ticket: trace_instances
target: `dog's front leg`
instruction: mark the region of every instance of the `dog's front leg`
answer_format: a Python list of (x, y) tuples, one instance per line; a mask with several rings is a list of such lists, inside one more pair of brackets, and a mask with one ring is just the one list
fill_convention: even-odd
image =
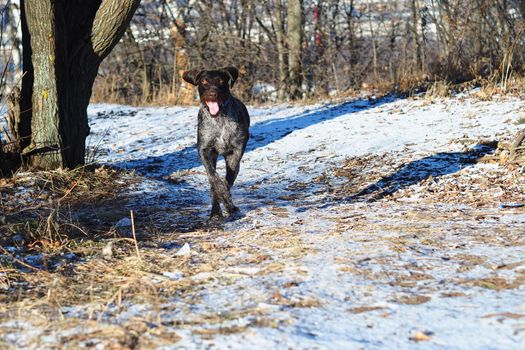
[(202, 162), (205, 168), (210, 185), (211, 189), (212, 208), (211, 211), (210, 218), (222, 218), (222, 212), (219, 204), (220, 194), (219, 196), (222, 179), (221, 181), (216, 172), (216, 166), (218, 155), (217, 153), (211, 150), (203, 149), (199, 149), (199, 154)]
[[(225, 155), (226, 169), (226, 180), (228, 184), (228, 188), (231, 189), (236, 179), (239, 172), (240, 164), (241, 159), (243, 155), (243, 150), (237, 150), (232, 153), (226, 156)], [(232, 200), (232, 206), (226, 208), (229, 214), (234, 213), (240, 210), (234, 205)], [(230, 196), (231, 199), (231, 193)]]

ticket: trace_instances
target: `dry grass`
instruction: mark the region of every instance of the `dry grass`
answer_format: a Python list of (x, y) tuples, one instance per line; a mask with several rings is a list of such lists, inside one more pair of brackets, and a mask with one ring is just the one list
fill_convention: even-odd
[[(198, 300), (199, 291), (210, 286), (226, 286), (237, 280), (270, 274), (281, 274), (285, 267), (282, 261), (298, 259), (308, 252), (302, 241), (293, 231), (285, 229), (265, 229), (231, 233), (218, 230), (199, 230), (187, 233), (175, 232), (144, 236), (138, 241), (135, 233), (155, 232), (155, 227), (133, 226), (133, 238), (124, 237), (112, 227), (81, 224), (66, 212), (86, 213), (95, 206), (108, 208), (117, 204), (135, 181), (141, 181), (132, 174), (105, 168), (97, 168), (93, 171), (83, 170), (16, 174), (15, 178), (2, 181), (2, 206), (7, 215), (7, 224), (1, 227), (5, 246), (16, 246), (16, 251), (2, 249), (0, 253), (0, 325), (13, 318), (21, 319), (56, 334), (60, 342), (70, 349), (84, 346), (95, 339), (109, 348), (121, 349), (142, 348), (171, 344), (179, 338), (168, 326), (171, 321), (163, 321), (156, 318), (174, 297), (190, 306)], [(192, 325), (207, 325), (196, 332), (203, 336), (219, 333), (241, 332), (249, 326), (276, 327), (277, 323), (264, 317), (266, 311), (250, 307), (221, 315), (206, 313), (178, 320), (179, 326)], [(107, 323), (117, 312), (132, 304), (147, 304), (153, 311), (115, 325)], [(291, 307), (310, 307), (318, 304), (315, 300), (301, 297), (287, 296), (278, 302)], [(245, 326), (228, 326), (223, 323), (249, 314), (260, 315)], [(0, 327), (0, 337), (22, 331), (13, 325)], [(176, 255), (177, 249), (187, 243), (192, 248), (188, 255)], [(65, 309), (77, 306), (79, 315), (70, 315)], [(71, 330), (70, 336), (61, 335), (61, 330)], [(113, 222), (122, 217), (120, 212), (112, 217)], [(18, 198), (22, 188), (27, 196)], [(164, 273), (170, 271), (179, 278)], [(272, 300), (269, 292), (267, 303)]]
[[(51, 272), (45, 271), (22, 272), (15, 268), (3, 268), (10, 293), (1, 295), (0, 324), (13, 317), (29, 320), (49, 329), (74, 329), (74, 323), (82, 324), (90, 330), (61, 340), (71, 348), (94, 337), (101, 337), (107, 347), (114, 343), (123, 348), (134, 348), (130, 345), (139, 338), (129, 332), (130, 324), (141, 327), (136, 329), (142, 342), (146, 339), (157, 346), (167, 339), (172, 342), (178, 339), (175, 333), (164, 327), (169, 325), (151, 315), (161, 313), (167, 302), (175, 297), (190, 306), (198, 300), (199, 291), (212, 285), (227, 285), (238, 279), (250, 278), (251, 273), (262, 274), (279, 273), (283, 267), (278, 258), (281, 253), (289, 257), (303, 254), (295, 247), (299, 243), (292, 232), (284, 230), (270, 230), (261, 232), (254, 237), (246, 232), (231, 237), (229, 233), (218, 231), (198, 231), (183, 235), (175, 233), (170, 236), (163, 236), (161, 241), (140, 243), (141, 261), (137, 258), (133, 242), (120, 239), (91, 244), (89, 248), (83, 247), (85, 260), (65, 265)], [(201, 314), (177, 321), (179, 327), (201, 325), (206, 327), (195, 330), (196, 334), (204, 336), (220, 333), (241, 332), (252, 326), (277, 327), (275, 321), (264, 318), (265, 310), (249, 307), (222, 314)], [(110, 325), (108, 329), (115, 333), (114, 339), (109, 339), (110, 333), (105, 333), (106, 318), (113, 318), (114, 313), (125, 308), (131, 304), (146, 304), (156, 312), (144, 314), (143, 318), (124, 322), (118, 326)], [(193, 252), (186, 256), (176, 256), (173, 251), (161, 248), (163, 241), (190, 243)], [(291, 307), (311, 307), (319, 304), (314, 300), (300, 297), (283, 298), (276, 302)], [(67, 316), (68, 322), (73, 322), (64, 327), (63, 307), (87, 306), (78, 318)], [(245, 325), (223, 325), (230, 320), (241, 318), (247, 315), (259, 315), (256, 319)], [(112, 242), (112, 253), (110, 258), (101, 256), (103, 245)], [(180, 275), (180, 279), (172, 279), (162, 274), (166, 271), (173, 271)], [(236, 266), (255, 263), (256, 271), (244, 270)], [(274, 253), (272, 257), (262, 252), (263, 241)], [(215, 242), (220, 235), (229, 239), (220, 245)], [(13, 329), (0, 328), (0, 334), (12, 333)], [(243, 259), (231, 259), (236, 256)]]
[[(139, 181), (133, 175), (104, 167), (94, 168), (83, 167), (72, 171), (61, 170), (50, 172), (24, 173), (17, 173), (12, 178), (0, 180), (0, 186), (2, 193), (0, 204), (6, 224), (0, 227), (4, 244), (10, 243), (20, 244), (16, 242), (6, 242), (6, 239), (15, 239), (30, 247), (37, 245), (51, 249), (58, 248), (73, 238), (93, 236), (106, 229), (102, 224), (100, 228), (94, 227), (87, 222), (81, 222), (84, 213), (94, 207), (103, 208), (105, 202), (110, 207), (115, 207), (118, 202), (125, 200), (125, 196), (121, 196), (133, 183)], [(105, 211), (105, 215), (111, 216), (113, 210)], [(89, 226), (89, 233), (83, 228), (84, 224)]]
[[(342, 165), (320, 180), (335, 198), (353, 198), (357, 200), (376, 200), (386, 197), (392, 199), (401, 199), (417, 194), (420, 202), (434, 201), (462, 203), (477, 207), (497, 206), (502, 203), (523, 203), (525, 198), (520, 186), (525, 180), (525, 176), (521, 170), (523, 162), (523, 152), (519, 153), (515, 159), (509, 159), (509, 142), (497, 142), (497, 146), (492, 153), (482, 156), (467, 152), (458, 159), (450, 158), (445, 154), (442, 159), (447, 162), (496, 164), (501, 166), (491, 170), (491, 173), (478, 177), (464, 176), (470, 169), (467, 165), (463, 170), (441, 177), (438, 182), (431, 176), (421, 178), (406, 172), (407, 168), (416, 167), (417, 163), (406, 161), (402, 152), (385, 156), (375, 156), (371, 155), (349, 158)], [(471, 189), (467, 194), (461, 194), (465, 188)], [(493, 147), (496, 142), (486, 142), (486, 144)], [(411, 185), (418, 186), (413, 189)]]
[(520, 75), (513, 75), (503, 82), (497, 77), (485, 80), (481, 85), (479, 91), (474, 95), (481, 100), (486, 101), (492, 101), (495, 97), (507, 95), (508, 96), (522, 96), (525, 86), (525, 77)]
[[(413, 96), (418, 93), (422, 93), (429, 99), (450, 97), (453, 93), (467, 91), (477, 87), (481, 88), (475, 95), (482, 100), (489, 100), (496, 96), (507, 95), (522, 96), (525, 86), (525, 76), (516, 73), (511, 75), (502, 82), (499, 75), (495, 73), (492, 77), (486, 78), (474, 75), (472, 79), (465, 82), (457, 83), (438, 77), (432, 78), (427, 73), (415, 73), (405, 72), (396, 79), (382, 77), (377, 80), (368, 80), (358, 89), (350, 89), (338, 91), (332, 95), (310, 93), (305, 95), (302, 99), (295, 101), (286, 101), (291, 104), (305, 105), (315, 103), (320, 101), (325, 102), (330, 101), (336, 103), (361, 96), (364, 91), (379, 97), (391, 94), (398, 94), (402, 96)], [(125, 104), (137, 106), (160, 106), (183, 105), (188, 104), (188, 91), (182, 90), (178, 80), (170, 83), (157, 86), (150, 81), (137, 87), (115, 75), (106, 76), (99, 76), (94, 84), (92, 99), (92, 103), (106, 103)], [(261, 101), (256, 97), (243, 101), (255, 106), (263, 105), (268, 102)], [(246, 91), (238, 91), (239, 87), (235, 87), (234, 93), (247, 95)], [(191, 86), (187, 86), (190, 90), (197, 91)], [(197, 98), (192, 101), (197, 104)], [(156, 87), (150, 91), (152, 86)]]
[(430, 85), (430, 86), (425, 93), (425, 97), (430, 98), (445, 98), (450, 97), (452, 92), (452, 88), (451, 84), (450, 84), (445, 81), (436, 81), (436, 82)]
[[(167, 106), (185, 104), (186, 102), (185, 92), (181, 92), (178, 84), (171, 83), (157, 86), (154, 91), (150, 91), (150, 88), (155, 85), (150, 82), (145, 83), (142, 87), (132, 86), (127, 86), (131, 82), (124, 81), (117, 75), (111, 75), (107, 77), (99, 76), (96, 81), (93, 88), (93, 92), (91, 100), (92, 103), (108, 103), (123, 104), (137, 106)], [(135, 89), (139, 89), (138, 93), (131, 93)]]

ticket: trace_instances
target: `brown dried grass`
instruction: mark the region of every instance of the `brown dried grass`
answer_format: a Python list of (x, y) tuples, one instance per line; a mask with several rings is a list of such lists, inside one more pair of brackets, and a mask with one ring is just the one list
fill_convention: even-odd
[(102, 208), (105, 202), (110, 207), (116, 204), (115, 200), (139, 179), (132, 174), (104, 167), (85, 167), (74, 170), (60, 170), (49, 172), (23, 173), (16, 173), (12, 178), (0, 180), (0, 188), (2, 192), (0, 207), (5, 216), (6, 224), (0, 227), (3, 241), (18, 235), (17, 240), (23, 242), (9, 242), (18, 245), (25, 245), (30, 248), (38, 246), (48, 252), (59, 249), (70, 243), (71, 239), (94, 237), (95, 233), (100, 233), (108, 228), (83, 227), (83, 223), (72, 216), (73, 211), (80, 216), (83, 211), (88, 211), (95, 207)]
[[(50, 261), (65, 253), (73, 253), (83, 259), (79, 261), (64, 261), (58, 267), (50, 268), (43, 267), (25, 268), (13, 256), (5, 256), (0, 262), (2, 277), (0, 284), (9, 293), (0, 293), (0, 324), (14, 318), (25, 320), (60, 334), (61, 330), (72, 329), (81, 324), (89, 329), (59, 340), (73, 348), (95, 337), (111, 348), (134, 348), (138, 342), (150, 342), (142, 346), (150, 346), (177, 341), (177, 336), (148, 314), (132, 325), (127, 321), (121, 324), (108, 326), (108, 334), (104, 329), (113, 313), (131, 303), (143, 303), (159, 309), (175, 296), (189, 305), (198, 300), (198, 291), (211, 284), (228, 284), (237, 279), (250, 278), (251, 272), (259, 275), (281, 273), (286, 266), (277, 258), (298, 259), (307, 252), (301, 239), (293, 231), (286, 229), (268, 229), (227, 232), (219, 230), (199, 230), (187, 233), (171, 232), (142, 241), (126, 238), (102, 239), (111, 235), (98, 236), (86, 228), (86, 237), (76, 239), (61, 232), (51, 239), (39, 225), (27, 227), (34, 237), (42, 237), (31, 246), (30, 253), (47, 255)], [(38, 188), (38, 193), (47, 193), (53, 203), (61, 201), (70, 205), (114, 199), (124, 188), (103, 189), (108, 180), (129, 176), (109, 169), (100, 169), (94, 173), (38, 173), (30, 179), (22, 174), (3, 186), (19, 186), (27, 183)], [(204, 337), (208, 333), (242, 332), (245, 327), (235, 328), (220, 325), (227, 319), (234, 319), (244, 314), (261, 315), (253, 322), (268, 327), (278, 326), (275, 322), (264, 318), (265, 310), (249, 309), (233, 311), (227, 315), (199, 315), (183, 321), (187, 325), (208, 325), (200, 331)], [(191, 254), (180, 256), (162, 246), (167, 242), (181, 245), (188, 243), (191, 247)], [(88, 306), (83, 317), (77, 318), (64, 315), (62, 309), (67, 306)], [(314, 301), (302, 298), (291, 298), (285, 304), (291, 307), (308, 307), (316, 305)], [(169, 271), (178, 273), (183, 277), (175, 280), (162, 274)], [(19, 205), (10, 205), (12, 216), (21, 215)], [(0, 334), (12, 334), (15, 330), (0, 327)], [(245, 271), (238, 266), (255, 266), (255, 272)], [(53, 215), (50, 220), (54, 224), (58, 221)], [(217, 323), (216, 329), (208, 327)], [(142, 226), (136, 230), (148, 230)], [(15, 224), (9, 224), (14, 231)]]

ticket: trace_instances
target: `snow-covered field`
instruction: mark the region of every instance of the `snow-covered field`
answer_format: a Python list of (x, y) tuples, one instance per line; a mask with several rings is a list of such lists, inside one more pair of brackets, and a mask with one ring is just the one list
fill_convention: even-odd
[[(345, 103), (251, 108), (251, 137), (233, 193), (234, 200), (244, 215), (238, 220), (227, 220), (221, 229), (203, 226), (210, 208), (208, 183), (196, 151), (196, 107), (139, 108), (113, 105), (92, 105), (89, 110), (91, 127), (90, 152), (97, 161), (136, 171), (143, 180), (132, 187), (127, 208), (135, 210), (137, 222), (163, 228), (157, 253), (194, 269), (170, 268), (145, 278), (142, 283), (156, 285), (165, 280), (197, 286), (190, 292), (174, 292), (171, 298), (151, 302), (127, 300), (118, 304), (111, 299), (97, 315), (98, 324), (71, 322), (70, 326), (29, 326), (23, 319), (0, 324), (0, 329), (10, 329), (9, 343), (16, 347), (30, 347), (38, 337), (38, 348), (53, 348), (75, 333), (93, 334), (77, 346), (109, 346), (93, 331), (99, 327), (124, 327), (140, 319), (146, 323), (138, 338), (142, 348), (193, 349), (521, 349), (525, 343), (525, 189), (523, 169), (501, 166), (495, 141), (508, 140), (517, 132), (524, 105), (520, 99), (504, 98), (484, 102), (466, 95), (443, 100), (382, 98), (363, 98)], [(61, 305), (62, 320), (93, 320), (89, 305)], [(176, 334), (176, 343), (159, 335), (160, 331)], [(150, 249), (146, 240), (142, 240), (142, 250)], [(127, 226), (124, 217), (117, 224)]]

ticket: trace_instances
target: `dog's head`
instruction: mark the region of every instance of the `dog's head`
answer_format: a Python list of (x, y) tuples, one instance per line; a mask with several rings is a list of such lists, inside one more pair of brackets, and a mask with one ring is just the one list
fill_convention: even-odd
[(220, 109), (230, 96), (230, 89), (238, 78), (238, 69), (234, 67), (227, 67), (217, 70), (191, 70), (183, 72), (183, 79), (189, 83), (198, 86), (198, 89), (201, 101), (208, 109), (211, 115), (215, 117), (219, 114)]

